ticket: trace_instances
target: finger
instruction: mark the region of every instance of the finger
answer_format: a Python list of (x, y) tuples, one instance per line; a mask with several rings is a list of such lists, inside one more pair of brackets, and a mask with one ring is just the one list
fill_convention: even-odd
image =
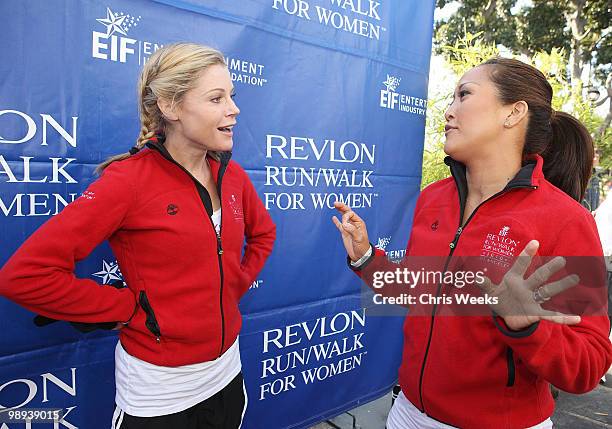
[(357, 230), (355, 226), (347, 222), (348, 223), (341, 223), (335, 216), (331, 218), (338, 229), (342, 234), (348, 234), (353, 238), (354, 238), (354, 234)]
[(533, 240), (528, 242), (524, 249), (519, 255), (517, 259), (513, 265), (510, 270), (516, 274), (524, 277), (525, 273), (530, 265), (533, 257), (537, 251), (539, 244), (537, 240)]
[(580, 316), (574, 315), (569, 315), (557, 312), (552, 311), (542, 310), (542, 313), (540, 314), (540, 318), (554, 323), (566, 325), (574, 325), (580, 323), (581, 319)]
[(356, 212), (352, 211), (351, 210), (351, 215), (350, 220), (354, 223), (365, 223), (362, 219)]
[(492, 282), (488, 277), (484, 276), (483, 278), (483, 282), (481, 283), (476, 282), (477, 285), (484, 294), (493, 294), (495, 287), (495, 286)]
[(345, 224), (342, 224), (342, 229), (350, 235), (352, 236), (350, 237), (354, 239), (356, 238), (355, 234), (357, 233), (357, 228), (353, 225), (349, 223)]
[(354, 212), (349, 210), (348, 212), (344, 212), (342, 216), (342, 223), (343, 225), (347, 225), (354, 220), (353, 219)]
[(343, 232), (342, 224), (335, 215), (334, 217), (333, 215), (332, 220), (333, 222), (338, 229), (342, 232)]
[(348, 211), (351, 211), (351, 208), (347, 205), (339, 201), (335, 201), (334, 203), (334, 207), (339, 211), (342, 213), (344, 213)]
[(360, 228), (362, 224), (366, 224), (363, 221), (354, 211), (350, 210), (351, 211), (345, 212), (342, 216), (342, 222), (344, 225), (349, 224), (349, 223), (353, 225), (357, 228)]
[(579, 276), (575, 275), (571, 275), (565, 277), (561, 280), (549, 283), (539, 288), (540, 294), (543, 298), (550, 298), (561, 293), (566, 290), (577, 285), (580, 280)]
[(530, 275), (526, 282), (527, 287), (533, 290), (543, 284), (554, 274), (558, 271), (565, 266), (566, 262), (565, 258), (561, 257), (556, 257), (550, 261), (540, 267)]

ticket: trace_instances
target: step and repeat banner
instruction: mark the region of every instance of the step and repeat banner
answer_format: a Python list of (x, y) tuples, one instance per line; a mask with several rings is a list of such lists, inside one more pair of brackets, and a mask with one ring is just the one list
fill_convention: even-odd
[[(235, 85), (240, 114), (234, 136), (234, 157), (247, 171), (277, 226), (278, 239), (267, 265), (240, 303), (245, 318), (239, 344), (249, 400), (244, 428), (305, 428), (387, 393), (395, 383), (401, 355), (402, 317), (378, 316), (362, 305), (360, 281), (346, 268), (346, 256), (337, 230), (331, 220), (334, 201), (340, 200), (355, 208), (368, 224), (371, 241), (394, 258), (401, 258), (409, 235), (413, 209), (420, 184), (434, 1), (412, 0), (102, 0), (6, 0), (0, 3), (4, 24), (0, 47), (0, 265), (36, 228), (71, 202), (95, 179), (94, 167), (109, 155), (125, 152), (132, 146), (139, 131), (136, 82), (139, 70), (153, 52), (170, 42), (191, 41), (213, 46), (224, 52)], [(64, 322), (37, 329), (32, 322), (33, 314), (0, 297), (0, 408), (40, 409), (63, 408), (63, 418), (57, 425), (38, 423), (36, 428), (109, 428), (114, 405), (114, 348), (118, 339), (112, 331), (81, 334)], [(108, 284), (123, 277), (109, 246), (104, 242), (77, 267), (77, 275)], [(1, 423), (0, 429), (30, 427), (22, 423)]]

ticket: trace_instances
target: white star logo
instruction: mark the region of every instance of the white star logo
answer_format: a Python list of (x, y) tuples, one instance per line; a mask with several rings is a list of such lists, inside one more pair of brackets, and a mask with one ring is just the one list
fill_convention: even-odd
[(123, 281), (122, 275), (119, 269), (118, 263), (116, 261), (110, 264), (103, 260), (103, 266), (102, 270), (91, 275), (98, 277), (102, 279), (103, 284), (109, 284), (115, 280)]
[(106, 26), (106, 36), (109, 37), (115, 33), (113, 32), (117, 32), (123, 35), (127, 35), (127, 34), (123, 27), (124, 25), (124, 21), (128, 16), (123, 16), (115, 15), (107, 6), (107, 14), (106, 18), (102, 19), (97, 19), (97, 21)]

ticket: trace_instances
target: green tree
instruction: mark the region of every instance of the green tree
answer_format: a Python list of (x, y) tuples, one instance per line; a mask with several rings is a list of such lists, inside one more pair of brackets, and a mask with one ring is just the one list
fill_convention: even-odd
[[(571, 113), (583, 122), (592, 134), (596, 134), (605, 120), (595, 113), (593, 104), (583, 97), (580, 88), (576, 91), (572, 85), (570, 79), (565, 71), (569, 62), (565, 50), (553, 48), (550, 52), (539, 52), (527, 60), (546, 75), (553, 89), (553, 108)], [(435, 96), (429, 99), (425, 147), (423, 159), (423, 173), (422, 188), (449, 175), (448, 168), (443, 162), (444, 128), (445, 122), (444, 113), (451, 99), (451, 94), (443, 96)], [(458, 82), (463, 73), (487, 59), (496, 56), (499, 52), (496, 46), (485, 41), (481, 34), (468, 34), (464, 37), (457, 40), (454, 45), (440, 47), (453, 74), (448, 78)], [(596, 137), (595, 143), (599, 150), (601, 166), (608, 169), (612, 168), (612, 146), (611, 141), (612, 133), (608, 127), (602, 135)]]
[[(558, 102), (563, 109), (577, 116), (586, 123), (595, 140), (602, 166), (609, 169), (612, 165), (612, 150), (610, 141), (612, 117), (612, 2), (608, 0), (532, 0), (520, 9), (516, 7), (518, 0), (437, 0), (437, 7), (442, 8), (451, 3), (459, 4), (458, 11), (447, 19), (436, 22), (434, 40), (435, 52), (443, 54), (452, 65), (457, 59), (466, 60), (457, 56), (457, 48), (478, 33), (484, 45), (502, 46), (514, 53), (542, 61), (544, 53), (548, 54), (557, 68), (554, 75), (562, 87), (556, 88), (564, 99)], [(599, 118), (592, 109), (607, 104), (608, 109), (605, 118)], [(592, 106), (586, 99), (588, 90), (594, 95), (596, 90), (601, 94)], [(482, 48), (481, 43), (470, 45), (477, 51)], [(585, 74), (589, 76), (583, 83), (582, 78)], [(454, 68), (462, 66), (455, 63)]]
[[(440, 42), (439, 47), (446, 45), (452, 45), (467, 33), (474, 34), (481, 31), (485, 42), (501, 44), (505, 46), (517, 46), (517, 23), (511, 13), (511, 9), (515, 4), (517, 0), (463, 0), (459, 9), (449, 20), (437, 22), (435, 28), (435, 39)], [(452, 0), (438, 0), (437, 7), (442, 8), (448, 4), (457, 2)]]
[(435, 45), (439, 53), (445, 45), (453, 45), (467, 33), (482, 32), (485, 42), (503, 46), (515, 53), (520, 53), (530, 56), (541, 51), (549, 52), (554, 48), (562, 48), (571, 55), (571, 80), (579, 80), (586, 64), (594, 64), (597, 78), (603, 83), (610, 71), (610, 62), (612, 55), (612, 36), (611, 32), (612, 8), (610, 0), (532, 0), (528, 6), (516, 9), (517, 0), (438, 0), (437, 7), (442, 8), (451, 3), (459, 3), (458, 11), (447, 19), (436, 22), (435, 29)]

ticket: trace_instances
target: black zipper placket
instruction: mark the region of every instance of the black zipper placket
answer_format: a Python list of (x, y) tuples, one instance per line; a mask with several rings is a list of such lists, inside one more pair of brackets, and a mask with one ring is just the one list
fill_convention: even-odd
[[(206, 212), (212, 228), (216, 235), (218, 263), (220, 274), (220, 298), (221, 328), (221, 341), (219, 357), (222, 355), (225, 337), (225, 325), (223, 305), (223, 294), (224, 278), (222, 258), (223, 252), (221, 235), (222, 231), (222, 226), (223, 210), (221, 210), (219, 232), (217, 232), (212, 219), (212, 213), (210, 216), (206, 208), (206, 203), (203, 197), (205, 194), (211, 200), (205, 187), (186, 169), (172, 158), (168, 152), (164, 153), (165, 149), (161, 150), (156, 144), (147, 144), (147, 146), (156, 150), (166, 159), (176, 165), (188, 175), (195, 185)], [(217, 189), (220, 205), (222, 209), (222, 181), (228, 163), (221, 161), (217, 179)], [(159, 336), (157, 336), (157, 343), (161, 342)], [(210, 201), (211, 209), (212, 211), (212, 201)]]
[[(451, 243), (449, 243), (450, 251), (443, 269), (442, 278), (447, 270), (454, 252), (456, 248), (461, 235), (479, 209), (486, 203), (512, 190), (523, 188), (536, 189), (538, 186), (518, 184), (520, 185), (510, 185), (479, 204), (470, 215), (464, 225), (463, 222), (463, 214), (465, 207), (465, 201), (461, 201), (461, 195), (459, 195), (460, 199), (460, 213), (459, 226)], [(430, 326), (427, 345), (421, 368), (419, 383), (419, 394), (421, 405), (421, 412), (426, 412), (423, 397), (423, 385), (424, 371), (433, 334), (435, 315), (438, 305), (436, 299), (432, 309)], [(439, 283), (436, 292), (436, 298), (438, 297), (442, 288), (442, 283)]]
[[(221, 344), (219, 353), (219, 357), (222, 355), (224, 346), (225, 336), (225, 325), (223, 303), (224, 277), (222, 258), (223, 252), (221, 236), (222, 232), (222, 226), (223, 210), (221, 210), (219, 228), (219, 232), (217, 233), (213, 223), (213, 229), (217, 236), (217, 252), (220, 275), (220, 302), (219, 300), (220, 307), (222, 328), (221, 339)], [(218, 174), (217, 185), (217, 190), (221, 207), (222, 209), (222, 179), (228, 164), (222, 163)], [(210, 217), (212, 223), (212, 216), (211, 218)]]
[(515, 366), (513, 354), (513, 349), (509, 347), (507, 347), (506, 357), (507, 363), (507, 372), (508, 370), (507, 382), (506, 387), (513, 387), (515, 382)]
[(149, 302), (145, 291), (140, 291), (139, 296), (139, 303), (141, 307), (145, 310), (146, 316), (145, 324), (154, 335), (158, 344), (161, 342), (161, 331), (152, 307)]

